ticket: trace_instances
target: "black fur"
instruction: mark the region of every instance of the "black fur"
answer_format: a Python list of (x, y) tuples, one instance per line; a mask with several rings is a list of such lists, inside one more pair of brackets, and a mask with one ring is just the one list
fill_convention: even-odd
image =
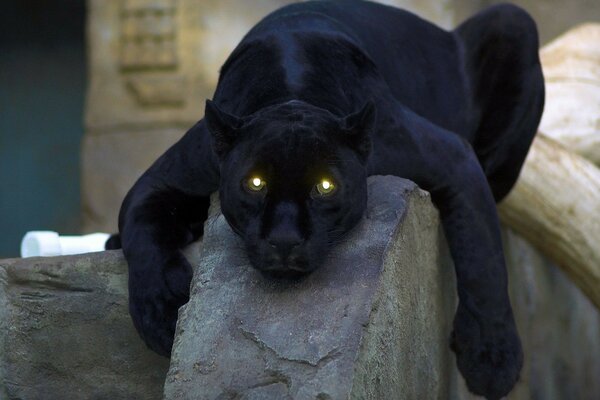
[[(368, 175), (391, 174), (411, 179), (430, 192), (439, 211), (456, 269), (459, 303), (450, 344), (470, 391), (495, 400), (507, 394), (517, 381), (522, 363), (522, 351), (507, 292), (507, 279), (495, 203), (504, 197), (515, 183), (542, 114), (544, 92), (535, 23), (524, 11), (512, 5), (497, 5), (477, 14), (449, 33), (407, 12), (378, 4), (360, 1), (295, 3), (270, 14), (249, 32), (223, 66), (213, 101), (207, 103), (204, 119), (199, 121), (138, 180), (123, 202), (119, 222), (122, 246), (129, 265), (130, 310), (135, 326), (150, 348), (164, 355), (170, 355), (178, 308), (188, 300), (191, 268), (179, 250), (201, 236), (211, 193), (219, 189), (223, 213), (234, 231), (244, 239), (251, 264), (265, 273), (280, 276), (297, 276), (314, 270), (330, 247), (360, 220), (366, 204), (366, 179)], [(325, 194), (316, 186), (324, 178), (335, 184), (335, 190)], [(268, 183), (256, 190), (247, 182), (256, 175)]]

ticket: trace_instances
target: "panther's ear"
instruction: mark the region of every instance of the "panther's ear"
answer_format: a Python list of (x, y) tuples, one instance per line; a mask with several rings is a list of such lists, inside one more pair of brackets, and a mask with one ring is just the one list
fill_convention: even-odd
[(376, 112), (375, 106), (372, 101), (368, 101), (362, 108), (360, 111), (350, 114), (343, 118), (341, 125), (344, 135), (344, 140), (347, 144), (358, 152), (364, 162), (367, 159), (371, 149), (371, 144), (370, 135), (375, 126)]
[(204, 116), (208, 129), (212, 136), (213, 140), (213, 148), (215, 152), (219, 157), (223, 157), (231, 148), (237, 137), (237, 132), (241, 126), (241, 119), (225, 112), (218, 107), (213, 101), (207, 100), (206, 103)]

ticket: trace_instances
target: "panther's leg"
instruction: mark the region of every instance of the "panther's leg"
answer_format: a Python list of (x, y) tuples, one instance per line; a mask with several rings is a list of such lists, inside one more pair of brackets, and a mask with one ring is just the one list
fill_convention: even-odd
[(544, 82), (538, 54), (538, 37), (535, 22), (525, 11), (513, 5), (503, 4), (488, 8), (461, 24), (455, 31), (464, 51), (465, 68), (472, 104), (473, 126), (472, 143), (479, 160), (487, 177), (496, 201), (506, 196), (516, 181), (538, 126), (542, 114), (544, 99)]
[(201, 235), (203, 223), (207, 216), (210, 193), (217, 189), (218, 174), (205, 123), (201, 121), (186, 133), (184, 137), (164, 154), (145, 172), (128, 193), (121, 208), (119, 223), (121, 243), (129, 267), (129, 309), (135, 327), (148, 346), (158, 353), (166, 356), (170, 354), (179, 307), (188, 301), (192, 269), (181, 252), (182, 248)]
[(373, 140), (374, 156), (369, 164), (369, 174), (393, 174), (411, 179), (431, 193), (433, 202), (439, 210), (446, 237), (455, 265), (459, 303), (454, 323), (451, 346), (456, 353), (458, 366), (472, 392), (494, 399), (504, 396), (511, 390), (518, 378), (522, 363), (522, 350), (515, 324), (507, 290), (507, 275), (495, 202), (482, 169), (469, 143), (457, 135), (435, 125), (397, 104), (393, 107), (383, 101), (378, 108), (380, 117), (378, 131)]

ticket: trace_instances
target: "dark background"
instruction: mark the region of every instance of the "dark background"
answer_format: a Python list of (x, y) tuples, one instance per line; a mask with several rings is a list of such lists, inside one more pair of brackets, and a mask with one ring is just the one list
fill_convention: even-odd
[(76, 233), (79, 225), (80, 205), (79, 167), (80, 142), (83, 134), (83, 117), (86, 70), (84, 29), (85, 31), (85, 0), (2, 0), (0, 7), (0, 258), (18, 256), (20, 241), (25, 232), (31, 230), (55, 230), (64, 233)]

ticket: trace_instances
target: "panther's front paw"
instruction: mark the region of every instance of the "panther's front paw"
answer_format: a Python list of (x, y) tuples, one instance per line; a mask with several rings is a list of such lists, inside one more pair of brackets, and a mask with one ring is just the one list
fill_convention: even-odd
[(136, 329), (149, 348), (161, 355), (169, 357), (171, 353), (179, 308), (189, 301), (189, 290), (192, 274), (192, 268), (183, 256), (171, 257), (169, 262), (151, 267), (130, 265), (129, 296), (129, 311)]
[(458, 367), (472, 393), (483, 396), (490, 400), (495, 400), (507, 395), (512, 389), (519, 378), (519, 373), (523, 363), (523, 355), (520, 340), (510, 311), (504, 322), (490, 323), (476, 319), (466, 308), (459, 305), (454, 322), (454, 330), (451, 337), (451, 348), (456, 354)]

